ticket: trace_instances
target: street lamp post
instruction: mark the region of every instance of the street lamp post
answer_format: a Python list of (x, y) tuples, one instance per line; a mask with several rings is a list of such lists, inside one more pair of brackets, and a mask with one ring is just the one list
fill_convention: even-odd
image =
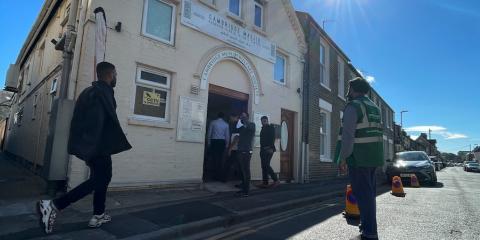
[(403, 129), (403, 113), (405, 113), (409, 111), (407, 110), (403, 110), (400, 112), (401, 116), (401, 129)]

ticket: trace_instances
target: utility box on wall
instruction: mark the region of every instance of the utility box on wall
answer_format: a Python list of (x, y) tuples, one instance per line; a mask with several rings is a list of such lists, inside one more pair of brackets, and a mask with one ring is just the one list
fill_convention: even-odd
[(47, 148), (45, 154), (45, 160), (46, 166), (44, 174), (48, 181), (59, 181), (66, 180), (69, 155), (67, 149), (69, 135), (70, 123), (72, 118), (74, 105), (74, 101), (65, 99), (55, 99), (53, 108), (58, 107), (58, 115), (52, 117), (57, 118), (53, 121), (51, 121), (51, 125), (49, 128), (49, 132), (47, 140)]

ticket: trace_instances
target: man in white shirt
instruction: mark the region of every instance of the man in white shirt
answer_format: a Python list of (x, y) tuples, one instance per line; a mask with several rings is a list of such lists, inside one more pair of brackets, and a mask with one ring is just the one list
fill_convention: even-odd
[(213, 178), (216, 180), (222, 180), (223, 174), (223, 158), (225, 151), (229, 144), (230, 138), (230, 132), (228, 123), (224, 119), (224, 113), (220, 112), (217, 116), (217, 119), (211, 122), (208, 131), (208, 144), (213, 162)]

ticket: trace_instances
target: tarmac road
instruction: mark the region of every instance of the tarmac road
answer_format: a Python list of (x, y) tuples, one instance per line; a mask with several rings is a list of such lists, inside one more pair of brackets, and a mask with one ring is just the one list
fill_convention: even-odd
[[(437, 172), (439, 183), (435, 187), (405, 188), (406, 198), (393, 197), (388, 191), (378, 196), (377, 203), (379, 239), (462, 239), (469, 240), (480, 239), (480, 173), (465, 172), (459, 167), (450, 167)], [(344, 207), (344, 201), (341, 197), (304, 208), (272, 219), (264, 219), (263, 221), (232, 228), (209, 238), (210, 240), (231, 239), (266, 240), (277, 239), (293, 239), (297, 240), (316, 239), (357, 239), (359, 235), (358, 228), (355, 222), (347, 223), (341, 212)]]

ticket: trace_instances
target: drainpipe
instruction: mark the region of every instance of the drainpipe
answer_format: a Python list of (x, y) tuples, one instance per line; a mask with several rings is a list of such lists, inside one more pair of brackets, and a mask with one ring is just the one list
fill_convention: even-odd
[(79, 9), (80, 13), (78, 22), (77, 37), (79, 42), (75, 44), (75, 48), (74, 50), (72, 67), (69, 82), (74, 85), (70, 87), (68, 95), (68, 99), (75, 99), (76, 91), (78, 83), (78, 79), (79, 65), (80, 60), (82, 51), (83, 41), (87, 15), (88, 8), (87, 4), (88, 0), (82, 0)]
[(79, 0), (71, 0), (71, 6), (65, 34), (65, 41), (63, 51), (62, 73), (60, 83), (59, 96), (53, 102), (51, 114), (44, 158), (45, 166), (43, 174), (47, 180), (47, 194), (54, 195), (59, 188), (65, 188), (62, 184), (67, 179), (67, 169), (69, 156), (67, 150), (66, 142), (68, 142), (69, 127), (74, 105), (73, 101), (68, 99), (69, 78), (70, 76), (72, 65), (73, 51), (77, 36), (75, 31), (75, 27), (78, 10)]
[(310, 48), (309, 44), (310, 28), (307, 27), (307, 31), (305, 31), (305, 37), (307, 48), (304, 59), (303, 84), (302, 114), (302, 164), (303, 162), (302, 171), (302, 183), (306, 183), (309, 182), (309, 85), (310, 75), (309, 77), (310, 69), (310, 60), (309, 62), (310, 56)]
[(79, 0), (72, 0), (71, 3), (71, 12), (70, 12), (67, 24), (66, 31), (65, 45), (63, 53), (63, 58), (61, 82), (59, 96), (60, 99), (67, 99), (68, 95), (68, 91), (70, 72), (71, 72), (72, 64), (73, 53), (72, 51), (75, 44), (76, 38), (75, 26), (78, 10)]

